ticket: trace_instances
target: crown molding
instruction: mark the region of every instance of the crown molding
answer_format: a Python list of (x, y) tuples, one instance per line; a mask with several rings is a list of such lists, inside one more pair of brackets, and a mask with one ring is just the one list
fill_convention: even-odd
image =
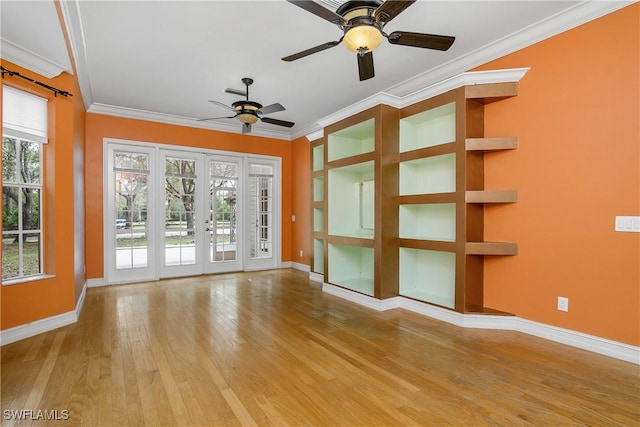
[[(232, 123), (216, 122), (200, 122), (193, 118), (130, 108), (98, 103), (93, 103), (86, 112), (142, 120), (195, 128), (240, 134), (241, 128), (239, 122)], [(252, 132), (245, 135), (285, 140), (291, 140), (288, 132), (273, 131), (252, 127)]]
[(324, 127), (306, 135), (306, 137), (308, 141), (313, 141), (322, 138), (324, 135)]
[(86, 46), (78, 1), (61, 1), (59, 3), (67, 36), (70, 44), (78, 82), (84, 103), (87, 108), (93, 105), (93, 99), (89, 74), (87, 64)]
[(67, 72), (72, 74), (71, 70), (57, 63), (39, 55), (21, 46), (3, 38), (0, 38), (0, 51), (2, 59), (6, 60), (48, 78), (53, 78), (59, 75), (63, 72)]
[(372, 107), (382, 104), (388, 105), (397, 108), (403, 108), (418, 102), (466, 85), (495, 83), (506, 82), (518, 82), (526, 73), (531, 68), (517, 68), (513, 69), (493, 70), (486, 71), (465, 72), (443, 80), (420, 89), (405, 96), (398, 96), (383, 92), (374, 95), (339, 111), (318, 121), (319, 125), (323, 128)]

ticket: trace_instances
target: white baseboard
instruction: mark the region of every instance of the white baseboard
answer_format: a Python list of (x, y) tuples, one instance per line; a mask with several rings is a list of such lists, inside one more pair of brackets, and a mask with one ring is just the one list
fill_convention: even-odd
[(317, 273), (309, 271), (309, 279), (313, 281), (323, 283), (324, 281), (324, 275), (322, 274)]
[(76, 322), (79, 317), (82, 311), (85, 299), (88, 286), (88, 284), (86, 280), (83, 288), (76, 304), (75, 310), (76, 316)]
[(90, 288), (95, 287), (99, 287), (108, 285), (107, 284), (105, 278), (93, 278), (91, 279), (87, 279), (86, 286)]
[(291, 262), (291, 268), (305, 272), (309, 272), (310, 271), (310, 267), (308, 265), (295, 262)]
[(550, 340), (556, 342), (640, 365), (640, 347), (635, 346), (583, 333), (536, 322), (514, 316), (506, 316), (483, 314), (464, 314), (407, 298), (401, 297), (396, 297), (385, 300), (380, 300), (343, 288), (329, 284), (323, 282), (323, 291), (361, 305), (380, 311), (397, 308), (401, 308), (464, 328), (476, 328), (500, 330), (511, 330)]
[(517, 318), (517, 330), (524, 333), (593, 352), (608, 356), (640, 365), (640, 347), (635, 346), (591, 335), (540, 323), (525, 319)]
[(77, 322), (83, 307), (88, 286), (86, 281), (83, 289), (79, 297), (74, 310), (69, 312), (42, 319), (22, 325), (0, 331), (0, 346), (2, 346), (43, 333), (72, 324)]

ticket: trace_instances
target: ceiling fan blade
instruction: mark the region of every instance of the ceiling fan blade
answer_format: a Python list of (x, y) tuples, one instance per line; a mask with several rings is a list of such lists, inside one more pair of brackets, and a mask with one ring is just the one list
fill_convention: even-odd
[(212, 100), (209, 100), (209, 102), (219, 106), (228, 110), (233, 111), (235, 112), (236, 110), (229, 106), (220, 102)]
[(295, 123), (287, 121), (280, 120), (266, 117), (262, 117), (261, 120), (263, 122), (275, 125), (282, 126), (290, 128), (294, 126), (296, 124)]
[(275, 103), (268, 106), (261, 108), (258, 112), (262, 114), (269, 114), (277, 112), (284, 111), (285, 107), (278, 103)]
[(251, 132), (251, 124), (247, 123), (243, 123), (242, 128), (242, 134), (246, 134)]
[(455, 37), (449, 36), (427, 34), (399, 31), (395, 31), (388, 35), (388, 41), (393, 44), (424, 48), (445, 51), (449, 49), (455, 40)]
[(198, 121), (206, 121), (210, 120), (227, 119), (232, 119), (235, 117), (233, 116), (227, 116), (225, 117), (216, 117), (200, 119), (196, 120)]
[(378, 7), (374, 13), (376, 20), (385, 24), (393, 19), (416, 1), (417, 0), (385, 0), (383, 4), (379, 7)]
[(235, 94), (241, 96), (246, 96), (246, 91), (229, 88), (226, 88), (225, 91), (227, 93)]
[(281, 59), (284, 61), (290, 62), (307, 56), (316, 53), (333, 47), (341, 43), (342, 39), (343, 38), (339, 39), (341, 40), (328, 42), (314, 47), (288, 56)]
[(330, 22), (335, 24), (339, 24), (343, 22), (343, 18), (341, 16), (330, 10), (313, 1), (305, 0), (287, 0), (288, 2), (293, 4), (317, 16)]
[(371, 78), (375, 75), (374, 71), (373, 54), (372, 52), (368, 52), (363, 55), (358, 54), (358, 64), (360, 82)]

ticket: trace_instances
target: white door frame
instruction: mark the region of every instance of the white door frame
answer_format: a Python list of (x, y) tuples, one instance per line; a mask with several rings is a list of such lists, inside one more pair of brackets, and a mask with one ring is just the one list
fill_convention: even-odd
[[(281, 260), (281, 197), (282, 189), (281, 176), (281, 163), (279, 158), (271, 158), (252, 156), (248, 156), (245, 160), (245, 195), (246, 230), (244, 242), (245, 254), (245, 271), (269, 269), (279, 268)], [(250, 186), (251, 186), (250, 168), (251, 164), (267, 165), (273, 167), (272, 210), (272, 223), (271, 230), (273, 238), (270, 258), (252, 258), (251, 253), (251, 237), (250, 228), (255, 226), (255, 224), (251, 224), (252, 218), (250, 210), (251, 206), (250, 200), (251, 196)]]
[[(108, 144), (104, 143), (104, 176), (103, 213), (104, 259), (103, 268), (107, 283), (123, 283), (127, 282), (152, 280), (157, 279), (156, 266), (155, 238), (156, 234), (155, 223), (156, 225), (154, 198), (156, 194), (154, 174), (156, 165), (156, 150), (152, 147), (136, 144), (122, 144), (115, 142)], [(114, 207), (115, 196), (114, 153), (118, 151), (144, 154), (148, 156), (147, 211), (146, 224), (147, 242), (147, 249), (146, 253), (147, 261), (146, 267), (116, 269), (116, 238), (116, 213)]]

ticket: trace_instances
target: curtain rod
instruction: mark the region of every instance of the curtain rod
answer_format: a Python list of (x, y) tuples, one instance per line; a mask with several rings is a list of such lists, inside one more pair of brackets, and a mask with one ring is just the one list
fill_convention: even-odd
[(10, 76), (16, 76), (45, 88), (53, 92), (55, 97), (59, 94), (65, 97), (72, 96), (72, 94), (66, 91), (58, 89), (54, 87), (22, 75), (18, 72), (9, 70), (0, 65), (0, 70), (2, 74), (2, 78), (4, 78), (6, 73)]

